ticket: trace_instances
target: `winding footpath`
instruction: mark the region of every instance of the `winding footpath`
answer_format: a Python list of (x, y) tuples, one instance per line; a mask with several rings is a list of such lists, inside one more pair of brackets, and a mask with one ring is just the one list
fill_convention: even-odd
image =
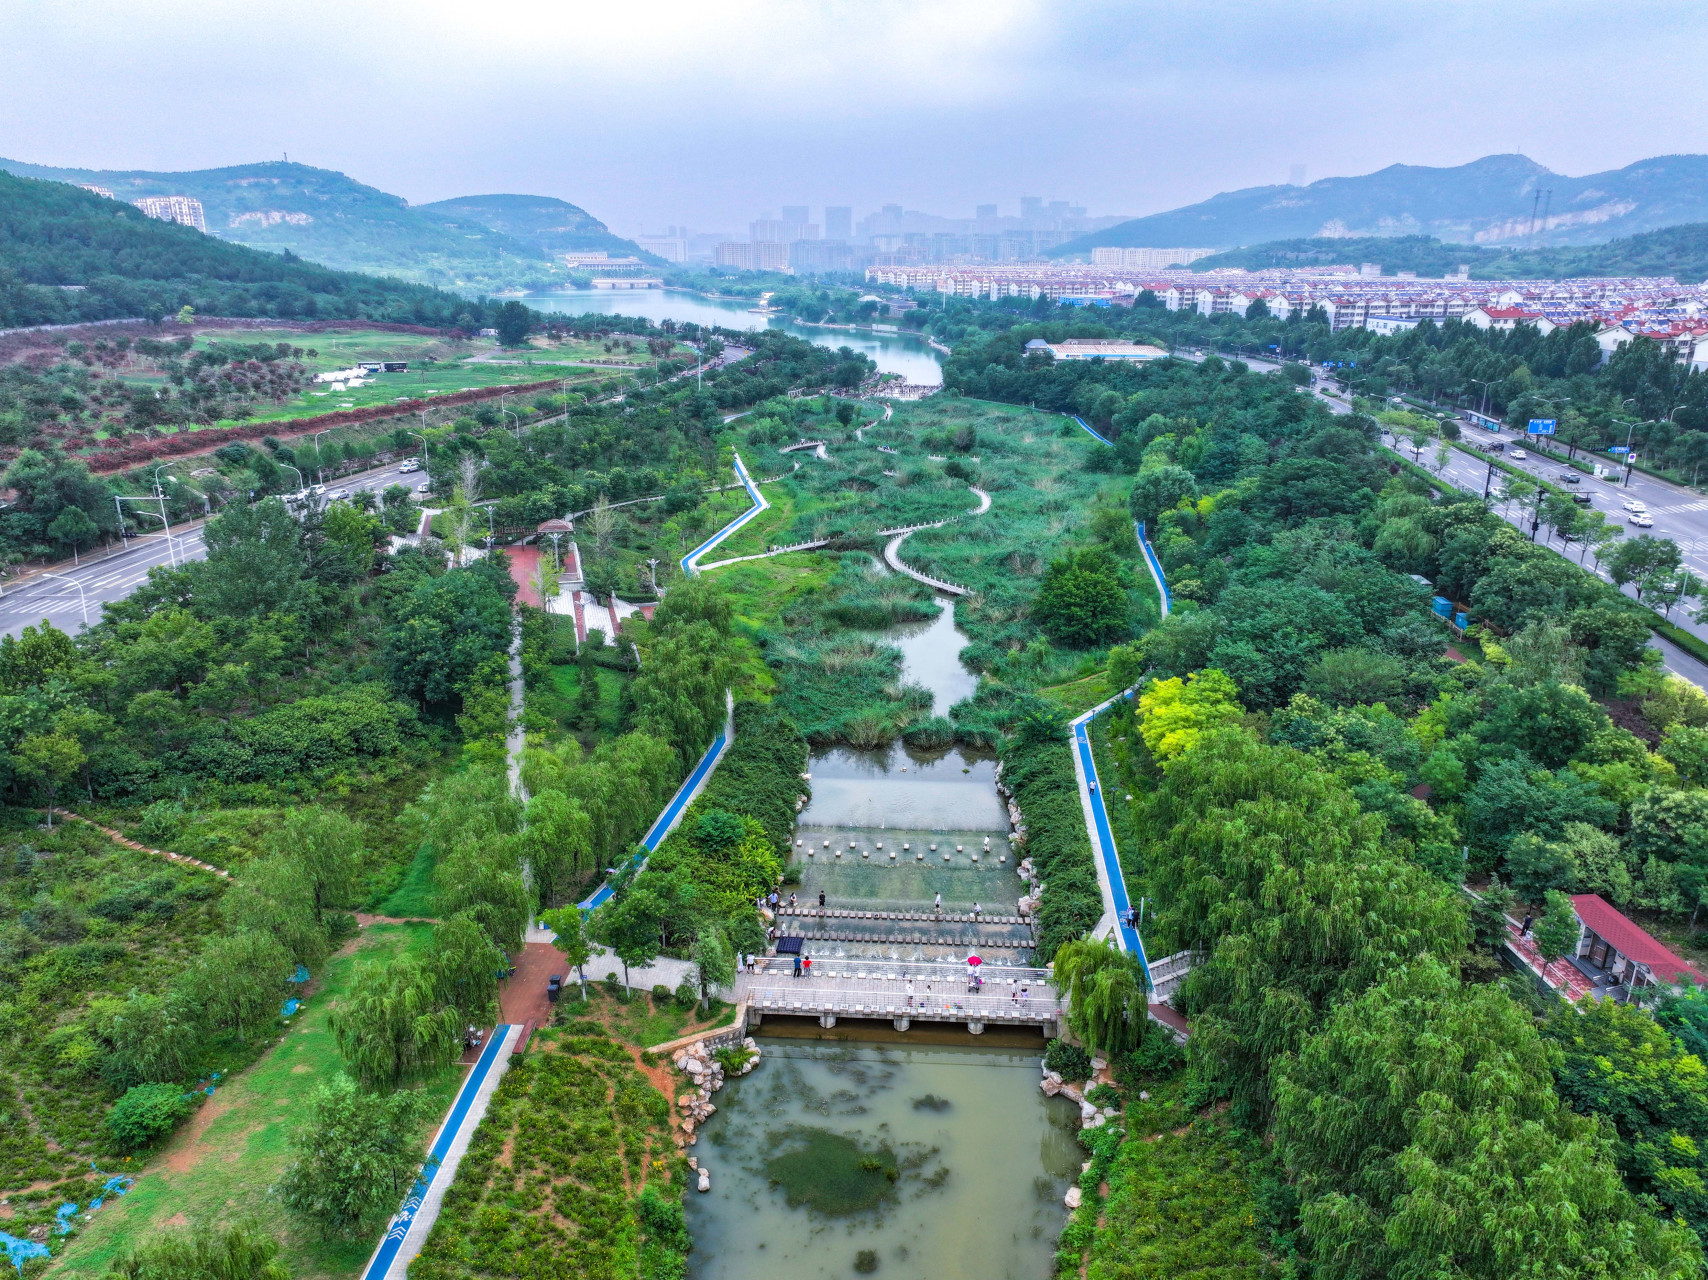
[[(971, 594), (970, 589), (931, 576), (913, 568), (900, 559), (899, 550), (903, 542), (913, 533), (923, 529), (940, 528), (962, 517), (951, 517), (945, 520), (906, 527), (898, 530), (884, 530), (879, 532), (893, 535), (884, 550), (884, 558), (891, 568), (924, 584), (949, 594), (963, 596)], [(969, 490), (979, 498), (979, 505), (968, 512), (969, 516), (981, 515), (990, 509), (993, 501), (987, 492), (975, 486), (969, 486)]]

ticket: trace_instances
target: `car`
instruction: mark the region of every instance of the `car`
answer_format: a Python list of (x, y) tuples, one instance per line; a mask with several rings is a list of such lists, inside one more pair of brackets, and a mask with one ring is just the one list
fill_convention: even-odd
[(416, 492), (424, 494), (429, 492), (431, 487), (429, 482), (423, 482), (417, 486)]
[(1654, 519), (1646, 512), (1634, 512), (1628, 516), (1628, 523), (1641, 528), (1654, 528)]
[(320, 496), (326, 494), (326, 486), (322, 484), (315, 484), (309, 491), (315, 496)]
[(400, 474), (410, 474), (420, 470), (420, 461), (412, 459), (404, 462), (399, 468)]
[(346, 488), (341, 487), (332, 491), (330, 497), (334, 500), (347, 500), (350, 496), (350, 491)]
[(1557, 479), (1563, 483), (1575, 485), (1580, 483), (1582, 478), (1580, 474), (1573, 472), (1568, 473), (1560, 473)]
[(1528, 460), (1528, 455), (1524, 450), (1515, 448), (1511, 452), (1509, 456), (1514, 460), (1519, 461), (1523, 461)]
[(1592, 496), (1584, 492), (1574, 492), (1569, 495), (1572, 501), (1580, 506), (1588, 507), (1592, 505)]
[(1632, 498), (1627, 500), (1623, 503), (1623, 507), (1626, 511), (1637, 512), (1641, 512), (1646, 511), (1646, 504), (1640, 499)]

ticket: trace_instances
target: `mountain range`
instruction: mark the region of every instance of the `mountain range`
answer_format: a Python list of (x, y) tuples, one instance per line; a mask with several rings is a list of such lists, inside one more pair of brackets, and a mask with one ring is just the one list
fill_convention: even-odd
[(1504, 153), (1450, 168), (1394, 165), (1364, 176), (1326, 178), (1305, 186), (1275, 185), (1220, 193), (1200, 203), (1124, 222), (1055, 247), (1051, 256), (1074, 256), (1100, 246), (1229, 248), (1287, 239), (1420, 236), (1469, 245), (1534, 247), (1594, 244), (1682, 223), (1708, 221), (1708, 155), (1676, 155), (1651, 158), (1614, 170), (1576, 178), (1556, 173), (1522, 155)]
[(576, 205), (548, 197), (499, 195), (467, 197), (418, 206), (334, 171), (289, 162), (270, 162), (188, 172), (122, 171), (46, 167), (0, 158), (0, 169), (18, 176), (103, 187), (125, 202), (144, 196), (189, 195), (202, 203), (208, 233), (250, 247), (291, 253), (331, 267), (383, 275), (470, 293), (565, 283), (569, 272), (555, 254), (575, 249), (639, 255), (639, 248)]

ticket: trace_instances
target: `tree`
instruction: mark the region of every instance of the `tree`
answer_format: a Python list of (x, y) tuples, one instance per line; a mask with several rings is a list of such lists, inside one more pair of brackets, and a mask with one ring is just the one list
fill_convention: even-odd
[(733, 983), (736, 975), (734, 958), (729, 944), (717, 926), (709, 925), (701, 929), (693, 944), (691, 955), (698, 972), (702, 1004), (709, 1007), (713, 988), (727, 986)]
[(439, 999), (434, 977), (418, 962), (405, 956), (363, 969), (348, 996), (329, 1017), (345, 1064), (365, 1087), (390, 1090), (452, 1063), (461, 1051), (463, 1025), (456, 1010)]
[(512, 347), (524, 345), (533, 324), (533, 314), (522, 303), (511, 300), (499, 306), (493, 325), (498, 330), (498, 340), (503, 346)]
[(246, 865), (243, 874), (223, 899), (221, 906), (226, 922), (233, 930), (267, 933), (277, 939), (291, 963), (312, 966), (318, 964), (331, 948), (329, 930), (315, 912), (312, 881), (307, 868), (283, 854), (259, 858)]
[(1465, 986), (1437, 959), (1402, 964), (1364, 993), (1339, 1005), (1297, 1056), (1277, 1064), (1275, 1148), (1301, 1195), (1300, 1217), (1318, 1275), (1344, 1280), (1449, 1275), (1465, 1280), (1507, 1280), (1514, 1276), (1683, 1276), (1700, 1266), (1700, 1249), (1682, 1226), (1661, 1221), (1626, 1190), (1595, 1124), (1572, 1114), (1554, 1093), (1550, 1055), (1528, 1016), (1498, 984)]
[(459, 914), (435, 926), (426, 959), (426, 968), (431, 977), (437, 999), (456, 1010), (459, 1020), (474, 1024), (486, 1024), (495, 1010), (500, 975), (507, 969), (506, 956), (492, 941), (471, 915)]
[(240, 1223), (221, 1229), (205, 1224), (188, 1231), (174, 1230), (146, 1239), (111, 1262), (106, 1280), (291, 1280), (291, 1270), (278, 1257), (279, 1243), (254, 1224)]
[(1545, 894), (1545, 914), (1534, 924), (1533, 933), (1538, 950), (1544, 960), (1550, 962), (1571, 954), (1575, 949), (1581, 933), (1581, 926), (1568, 896), (1558, 889), (1551, 889)]
[(287, 809), (278, 829), (269, 834), (263, 842), (265, 853), (289, 860), (303, 869), (316, 921), (325, 927), (329, 913), (347, 906), (353, 889), (355, 870), (363, 855), (363, 831), (355, 821), (340, 813), (316, 805)]
[(205, 591), (215, 612), (236, 617), (259, 616), (282, 609), (293, 596), (303, 575), (307, 560), (301, 524), (281, 500), (272, 497), (256, 504), (232, 503), (205, 527), (208, 572), (199, 578), (199, 590)]
[(555, 935), (553, 946), (576, 971), (585, 992), (585, 964), (591, 957), (591, 947), (587, 938), (583, 916), (579, 907), (570, 906), (542, 912), (541, 920)]
[(661, 951), (660, 926), (665, 913), (662, 904), (649, 892), (643, 889), (631, 889), (628, 893), (605, 904), (594, 913), (589, 932), (593, 939), (610, 948), (618, 957), (624, 968), (624, 986), (629, 986), (629, 968), (650, 965)]
[(1155, 760), (1164, 766), (1193, 747), (1202, 735), (1222, 726), (1237, 724), (1244, 715), (1233, 681), (1218, 669), (1208, 668), (1186, 676), (1153, 682), (1138, 698), (1139, 732)]
[(53, 809), (58, 790), (67, 782), (76, 777), (86, 762), (85, 752), (74, 737), (56, 732), (27, 734), (19, 741), (13, 753), (13, 766), (22, 777), (36, 784), (46, 797), (47, 827), (52, 828)]
[(1307, 691), (1337, 704), (1350, 705), (1391, 701), (1403, 693), (1406, 671), (1405, 664), (1394, 656), (1359, 646), (1354, 646), (1326, 651), (1320, 655), (1307, 671), (1304, 683)]
[(99, 527), (80, 507), (66, 506), (47, 527), (47, 534), (52, 540), (62, 546), (69, 546), (76, 552), (89, 545), (100, 535)]
[(540, 906), (554, 907), (568, 888), (587, 877), (595, 868), (592, 822), (580, 804), (560, 791), (542, 790), (533, 795), (525, 807), (522, 830), (519, 834), (520, 856), (530, 870)]
[(1048, 565), (1033, 604), (1033, 618), (1053, 642), (1077, 648), (1097, 647), (1121, 638), (1128, 630), (1126, 594), (1115, 562), (1101, 548), (1075, 550)]
[(231, 1030), (240, 1042), (246, 1040), (246, 1029), (276, 1018), (292, 966), (290, 956), (275, 936), (267, 932), (244, 931), (221, 935), (211, 939), (187, 975), (188, 987), (210, 1025)]
[(1132, 1048), (1142, 1034), (1148, 1014), (1146, 1004), (1148, 992), (1136, 957), (1106, 939), (1081, 939), (1065, 943), (1055, 952), (1055, 985), (1069, 1000), (1069, 1022), (1076, 1035), (1096, 1050), (1112, 1056)]
[(1161, 513), (1176, 508), (1182, 500), (1197, 501), (1200, 489), (1195, 475), (1187, 469), (1169, 463), (1145, 468), (1136, 476), (1129, 498), (1129, 508), (1134, 519), (1144, 524), (1150, 536), (1155, 537)]
[(1612, 555), (1606, 557), (1606, 566), (1610, 577), (1619, 586), (1636, 583), (1640, 600), (1644, 581), (1652, 579), (1657, 574), (1675, 573), (1682, 564), (1678, 546), (1671, 539), (1657, 538), (1645, 534), (1621, 542)]
[(393, 1213), (424, 1168), (418, 1133), (433, 1108), (422, 1093), (406, 1089), (383, 1095), (361, 1093), (347, 1076), (339, 1075), (320, 1087), (310, 1099), (308, 1121), (290, 1136), (292, 1159), (281, 1176), (276, 1190), (288, 1209), (312, 1222), (326, 1236), (350, 1236)]
[(113, 1106), (107, 1117), (107, 1129), (113, 1140), (123, 1151), (138, 1151), (170, 1133), (194, 1107), (193, 1099), (178, 1084), (160, 1082), (131, 1086)]

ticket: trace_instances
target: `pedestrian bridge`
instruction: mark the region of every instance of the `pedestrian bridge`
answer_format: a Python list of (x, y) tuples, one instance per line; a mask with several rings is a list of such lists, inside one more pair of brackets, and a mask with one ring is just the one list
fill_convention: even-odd
[(765, 970), (737, 975), (737, 999), (746, 1004), (748, 1027), (758, 1025), (765, 1015), (817, 1018), (823, 1027), (833, 1027), (838, 1017), (889, 1020), (898, 1031), (906, 1031), (913, 1022), (963, 1023), (972, 1034), (981, 1034), (987, 1025), (1039, 1027), (1048, 1037), (1057, 1034), (1062, 1010), (1046, 969), (998, 964), (981, 965), (977, 990), (964, 964), (815, 959), (807, 976), (793, 977), (792, 963), (773, 956)]

